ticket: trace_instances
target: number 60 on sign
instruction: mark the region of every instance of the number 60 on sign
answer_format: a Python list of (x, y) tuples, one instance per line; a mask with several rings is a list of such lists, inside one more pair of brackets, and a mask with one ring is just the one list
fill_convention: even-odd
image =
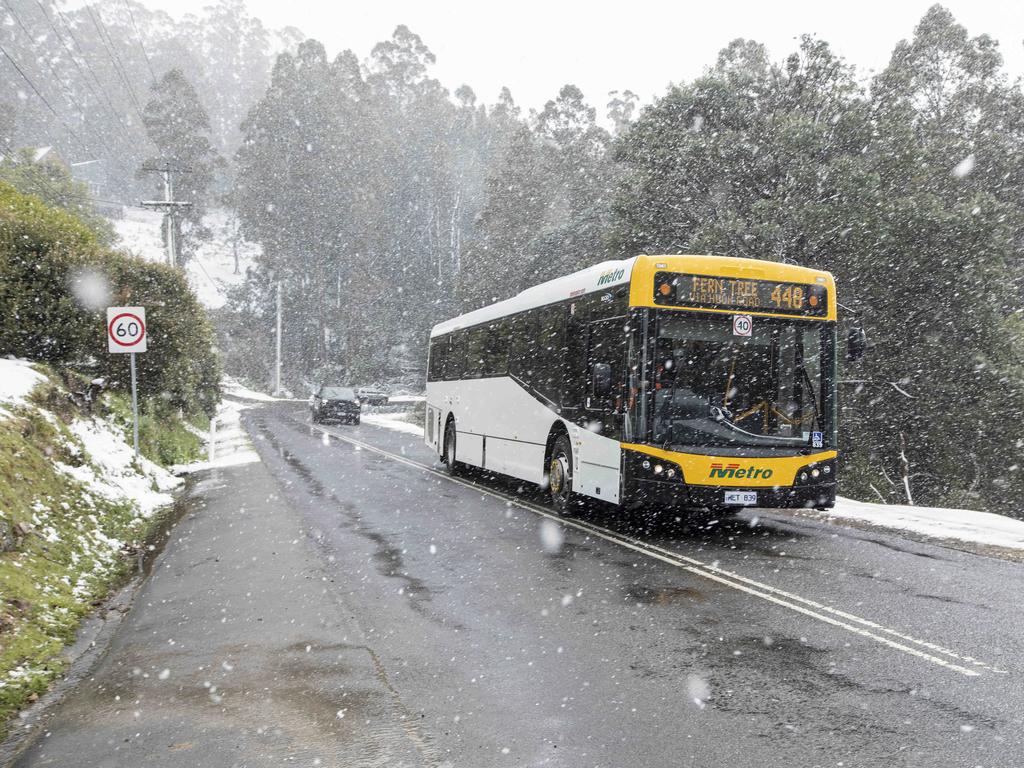
[(145, 319), (145, 309), (141, 307), (107, 307), (107, 322), (108, 352), (113, 353), (124, 353), (147, 352), (147, 339)]

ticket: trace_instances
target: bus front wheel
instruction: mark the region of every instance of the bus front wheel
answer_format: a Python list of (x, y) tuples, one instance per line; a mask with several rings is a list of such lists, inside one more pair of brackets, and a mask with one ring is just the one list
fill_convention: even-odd
[(573, 499), (572, 452), (568, 438), (563, 435), (556, 439), (552, 452), (548, 470), (548, 482), (553, 505), (558, 512), (563, 514), (568, 511)]

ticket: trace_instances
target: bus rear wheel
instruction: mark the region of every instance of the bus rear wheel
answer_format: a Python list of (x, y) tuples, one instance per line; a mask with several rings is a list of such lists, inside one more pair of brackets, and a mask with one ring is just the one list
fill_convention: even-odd
[(561, 514), (567, 513), (573, 501), (572, 451), (568, 438), (563, 435), (556, 438), (548, 468), (548, 481), (553, 506)]
[(458, 463), (456, 459), (456, 433), (454, 420), (449, 420), (446, 425), (444, 434), (443, 451), (442, 457), (448, 473), (453, 475), (457, 473), (458, 467)]

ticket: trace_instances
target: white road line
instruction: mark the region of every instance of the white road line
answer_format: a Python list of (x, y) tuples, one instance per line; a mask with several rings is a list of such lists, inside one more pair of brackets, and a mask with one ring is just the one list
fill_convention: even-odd
[(968, 677), (981, 676), (980, 669), (999, 674), (1007, 673), (971, 656), (966, 656), (927, 641), (918, 639), (869, 620), (708, 564), (679, 553), (588, 523), (560, 516), (541, 507), (450, 475), (431, 467), (324, 427), (310, 425), (314, 429), (357, 447), (500, 500), (549, 519), (565, 527), (571, 527), (652, 558), (677, 567), (696, 575), (866, 638), (892, 649), (907, 654)]

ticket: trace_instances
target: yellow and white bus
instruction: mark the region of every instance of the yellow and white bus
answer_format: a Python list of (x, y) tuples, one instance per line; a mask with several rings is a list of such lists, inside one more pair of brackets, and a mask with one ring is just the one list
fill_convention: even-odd
[(528, 289), (514, 297), (437, 324), (430, 334), (425, 439), (453, 472), (467, 464), (548, 487), (556, 507), (563, 511), (581, 496), (630, 507), (652, 504), (688, 509), (758, 507), (832, 507), (836, 490), (836, 299), (834, 278), (827, 272), (774, 262), (714, 256), (641, 256), (603, 263)]

